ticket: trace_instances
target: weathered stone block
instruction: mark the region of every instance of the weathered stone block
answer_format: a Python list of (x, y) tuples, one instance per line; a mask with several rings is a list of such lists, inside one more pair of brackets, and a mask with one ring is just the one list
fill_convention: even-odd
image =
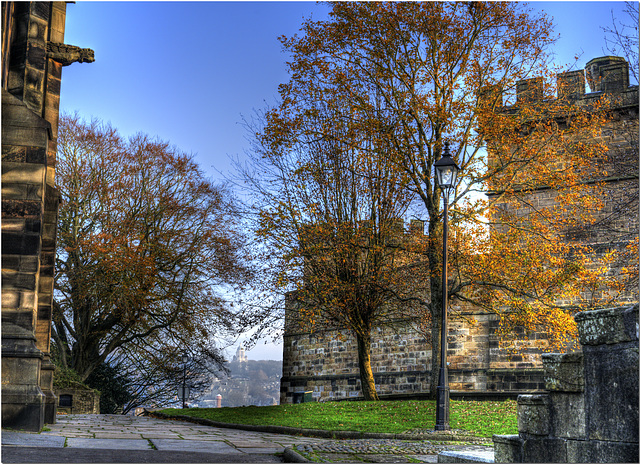
[(567, 440), (560, 438), (533, 438), (524, 440), (522, 450), (522, 462), (539, 463), (562, 463), (567, 462)]
[(2, 383), (2, 427), (17, 430), (40, 432), (44, 424), (44, 396), (39, 388), (34, 386), (20, 385), (11, 385)]
[(33, 16), (32, 19), (38, 18), (43, 20), (48, 21), (50, 14), (50, 2), (30, 2), (30, 9)]
[(585, 93), (585, 79), (584, 70), (580, 70), (576, 71), (572, 71), (559, 74), (557, 75), (558, 99), (566, 98), (573, 99), (581, 98)]
[(19, 229), (15, 229), (15, 227), (8, 227), (8, 225), (23, 224), (18, 222), (13, 222), (22, 218), (40, 218), (42, 211), (42, 205), (40, 201), (14, 200), (12, 201), (2, 200), (2, 231), (23, 232)]
[(26, 163), (32, 163), (45, 164), (46, 162), (47, 150), (42, 147), (26, 147)]
[(583, 353), (569, 353), (565, 354), (553, 353), (542, 354), (543, 367), (545, 372), (545, 389), (551, 391), (580, 392), (584, 390), (583, 361)]
[(2, 270), (2, 288), (5, 288), (15, 290), (36, 290), (36, 273), (29, 273), (13, 272), (9, 270)]
[(2, 189), (2, 196), (4, 200), (28, 200), (41, 201), (43, 196), (44, 189), (42, 184), (12, 183), (7, 183), (3, 182)]
[(500, 462), (511, 463), (522, 462), (522, 450), (523, 440), (517, 435), (493, 435), (494, 449), (494, 458), (496, 463)]
[(541, 100), (543, 95), (543, 80), (540, 76), (535, 78), (525, 79), (521, 80), (516, 83), (517, 102), (529, 102)]
[(66, 6), (65, 2), (53, 2), (52, 7), (50, 20), (51, 40), (57, 42), (62, 42), (65, 28)]
[[(6, 339), (3, 339), (3, 354), (12, 354), (16, 356), (24, 356), (22, 357), (8, 357), (5, 355), (2, 359), (2, 379), (3, 385), (6, 383), (13, 385), (22, 385), (39, 384), (41, 361), (42, 352), (35, 349), (34, 343), (26, 343), (8, 344)], [(32, 355), (33, 353), (33, 357), (23, 357)], [(13, 351), (9, 352), (12, 347)]]
[(632, 443), (589, 440), (585, 441), (579, 440), (567, 440), (567, 462), (578, 463), (635, 463), (640, 462), (639, 449), (638, 442)]
[(26, 162), (26, 147), (10, 146), (2, 145), (2, 162), (10, 162), (21, 163)]
[(20, 299), (19, 292), (14, 290), (3, 290), (1, 296), (1, 304), (3, 309), (16, 309), (19, 307), (19, 303)]
[(2, 163), (2, 181), (3, 185), (7, 184), (24, 183), (42, 185), (44, 184), (45, 174), (45, 166), (33, 163)]
[(576, 314), (575, 320), (578, 326), (579, 336), (579, 340), (582, 345), (594, 345), (611, 344), (629, 341), (638, 341), (638, 305), (631, 306), (597, 310), (580, 313)]
[(17, 261), (17, 266), (5, 266), (7, 267), (15, 269), (21, 272), (37, 272), (40, 264), (37, 256), (23, 256), (17, 257), (18, 263)]
[(26, 255), (37, 255), (40, 250), (40, 237), (37, 235), (25, 235), (19, 236), (12, 234), (8, 234), (2, 233), (2, 242), (1, 247), (3, 255), (17, 255), (21, 254)]
[[(61, 86), (61, 80), (53, 76), (49, 76), (47, 82), (47, 91), (52, 93), (58, 95), (60, 94)], [(56, 112), (56, 117), (57, 115), (57, 110)]]
[(36, 307), (36, 295), (35, 291), (21, 291), (20, 294), (20, 308), (23, 308), (31, 310)]
[(552, 435), (562, 438), (583, 439), (587, 439), (586, 427), (585, 404), (584, 394), (578, 393), (566, 393), (556, 392), (550, 395), (552, 416)]
[(41, 231), (41, 221), (39, 217), (30, 217), (25, 219), (25, 223), (24, 232), (27, 234), (39, 234)]
[(638, 419), (639, 415), (638, 347), (637, 342), (614, 345), (584, 346), (585, 382), (585, 392), (589, 438), (600, 440), (625, 441), (637, 441), (639, 434)]
[(550, 431), (550, 402), (548, 394), (537, 394), (533, 395), (518, 395), (518, 430), (522, 438), (526, 438), (526, 434), (535, 435), (548, 435)]
[[(37, 44), (33, 41), (28, 43), (27, 48), (27, 54), (28, 66), (32, 67), (38, 70), (44, 70), (45, 56), (46, 54), (44, 46), (44, 42)], [(40, 94), (40, 98), (42, 97)]]

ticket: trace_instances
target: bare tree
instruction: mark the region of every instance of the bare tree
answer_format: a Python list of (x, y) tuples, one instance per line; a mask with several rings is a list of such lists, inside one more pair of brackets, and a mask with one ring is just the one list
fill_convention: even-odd
[(611, 27), (602, 27), (606, 35), (605, 37), (607, 49), (612, 55), (623, 55), (626, 59), (630, 66), (630, 71), (636, 82), (638, 82), (639, 64), (639, 35), (638, 31), (639, 19), (639, 9), (638, 2), (633, 2), (627, 1), (623, 11), (626, 16), (625, 18), (618, 18), (612, 13), (612, 23)]
[(246, 283), (251, 275), (233, 205), (226, 190), (209, 182), (192, 159), (167, 143), (138, 134), (125, 141), (113, 128), (98, 121), (87, 123), (74, 116), (65, 116), (61, 118), (56, 181), (61, 194), (52, 336), (62, 365), (73, 368), (84, 381), (101, 363), (110, 362), (123, 366), (130, 378), (148, 387), (154, 379), (171, 377), (173, 366), (186, 348), (214, 365), (220, 365), (224, 358), (211, 343), (212, 338), (234, 331), (234, 312), (223, 295)]

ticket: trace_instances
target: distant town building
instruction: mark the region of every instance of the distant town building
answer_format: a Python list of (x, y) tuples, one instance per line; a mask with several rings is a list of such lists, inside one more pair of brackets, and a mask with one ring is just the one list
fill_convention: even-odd
[(216, 407), (259, 406), (269, 406), (278, 403), (280, 392), (280, 378), (282, 370), (282, 362), (271, 360), (256, 361), (247, 359), (244, 350), (238, 349), (238, 353), (227, 366), (230, 372), (228, 376), (221, 376), (213, 379), (211, 385), (198, 402), (199, 407), (206, 407), (211, 408)]
[(241, 363), (249, 361), (248, 360), (248, 358), (243, 347), (238, 347), (236, 353), (233, 358), (233, 362), (237, 362)]

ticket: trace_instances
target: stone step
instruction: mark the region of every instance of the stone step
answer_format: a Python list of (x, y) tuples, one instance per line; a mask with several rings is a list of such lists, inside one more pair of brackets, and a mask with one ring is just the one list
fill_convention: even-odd
[(488, 449), (486, 450), (451, 451), (445, 451), (438, 454), (438, 463), (472, 463), (476, 462), (483, 463), (494, 463), (494, 449)]

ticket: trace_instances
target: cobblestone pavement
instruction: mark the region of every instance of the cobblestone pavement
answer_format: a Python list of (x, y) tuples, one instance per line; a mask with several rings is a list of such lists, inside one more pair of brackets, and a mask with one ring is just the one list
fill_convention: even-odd
[(117, 415), (62, 415), (57, 417), (57, 423), (49, 425), (39, 434), (20, 433), (2, 430), (2, 462), (281, 462), (285, 448), (290, 448), (306, 459), (324, 462), (437, 462), (437, 453), (448, 450), (488, 448), (469, 443), (378, 439), (337, 440), (220, 428), (173, 420)]
[(383, 439), (358, 439), (356, 440), (328, 440), (318, 443), (296, 445), (294, 449), (301, 455), (310, 460), (325, 462), (346, 462), (351, 461), (356, 462), (360, 461), (369, 462), (437, 462), (437, 454), (443, 451), (462, 450), (468, 451), (487, 450), (491, 447), (467, 443), (424, 441), (407, 441)]

